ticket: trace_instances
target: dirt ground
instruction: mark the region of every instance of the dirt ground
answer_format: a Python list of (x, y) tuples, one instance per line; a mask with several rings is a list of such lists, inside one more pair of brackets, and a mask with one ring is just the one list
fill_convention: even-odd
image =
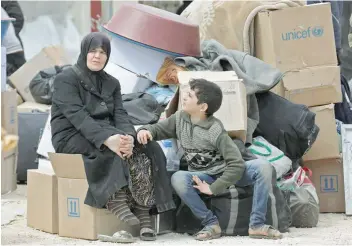
[[(168, 245), (202, 244), (207, 245), (211, 244), (222, 245), (251, 245), (255, 244), (260, 245), (346, 245), (352, 245), (352, 216), (348, 217), (343, 214), (321, 214), (318, 227), (314, 228), (305, 228), (299, 229), (295, 228), (291, 228), (289, 233), (285, 233), (283, 239), (275, 241), (267, 240), (256, 240), (245, 237), (224, 237), (216, 240), (205, 242), (199, 242), (194, 240), (191, 236), (172, 233), (159, 236), (157, 241), (153, 242), (147, 242), (137, 241), (134, 245), (140, 244), (147, 245)], [(26, 226), (26, 185), (20, 185), (16, 191), (10, 194), (2, 196), (1, 206), (1, 245), (8, 245), (30, 244), (41, 245), (88, 245), (113, 245), (110, 243), (104, 243), (97, 241), (89, 241), (66, 238), (32, 229)]]

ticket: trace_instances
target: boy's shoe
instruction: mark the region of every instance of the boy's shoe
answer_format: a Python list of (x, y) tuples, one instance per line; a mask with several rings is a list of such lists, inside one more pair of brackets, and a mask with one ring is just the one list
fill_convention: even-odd
[(221, 229), (219, 224), (215, 224), (213, 225), (205, 226), (202, 230), (195, 234), (195, 239), (200, 241), (204, 241), (214, 239), (220, 238), (221, 236)]
[(256, 228), (249, 228), (249, 232), (248, 230), (249, 236), (250, 238), (261, 239), (272, 239), (277, 240), (275, 239), (280, 239), (283, 237), (281, 233), (277, 230), (271, 226), (267, 225), (263, 225)]

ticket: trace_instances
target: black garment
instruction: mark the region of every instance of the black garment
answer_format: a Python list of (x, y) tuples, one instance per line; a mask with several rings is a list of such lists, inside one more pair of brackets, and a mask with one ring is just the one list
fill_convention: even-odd
[(6, 57), (6, 72), (7, 77), (9, 77), (15, 72), (24, 64), (26, 63), (26, 61), (25, 56), (23, 51), (19, 51), (21, 52), (16, 52), (11, 54), (7, 54)]
[[(71, 153), (82, 154), (89, 187), (85, 201), (87, 205), (100, 208), (105, 205), (109, 197), (121, 188), (127, 185), (128, 175), (128, 169), (124, 161), (103, 144), (106, 139), (115, 134), (127, 134), (135, 137), (135, 130), (128, 120), (128, 116), (122, 105), (122, 102), (119, 82), (114, 78), (103, 71), (94, 72), (90, 71), (86, 64), (87, 55), (89, 51), (101, 45), (109, 58), (110, 52), (110, 44), (108, 39), (103, 33), (91, 33), (83, 39), (81, 47), (81, 53), (78, 59), (77, 66), (82, 73), (85, 80), (79, 78), (72, 68), (67, 68), (54, 79), (54, 91), (52, 101), (51, 116), (52, 140), (55, 150), (60, 153)], [(98, 82), (102, 83), (101, 93), (98, 92), (97, 87)]]
[(352, 26), (350, 26), (350, 19), (352, 12), (352, 1), (343, 1), (343, 9), (342, 14), (340, 18), (341, 30), (341, 47), (342, 47), (340, 55), (341, 65), (341, 71), (342, 73), (346, 78), (348, 80), (352, 79), (352, 49), (349, 45), (348, 35), (352, 32)]
[(336, 103), (334, 107), (335, 113), (335, 118), (339, 120), (345, 124), (352, 124), (352, 102), (351, 91), (349, 87), (349, 85), (344, 75), (341, 74), (341, 82), (342, 102), (340, 103)]
[[(101, 46), (109, 58), (110, 52), (110, 43), (107, 37), (100, 33), (91, 33), (83, 39), (81, 47), (81, 52), (77, 64), (78, 69), (82, 72), (82, 80), (72, 68), (67, 68), (55, 78), (51, 112), (51, 125), (53, 146), (58, 153), (82, 154), (89, 187), (84, 204), (99, 208), (104, 207), (110, 196), (123, 187), (128, 185), (129, 171), (125, 161), (107, 148), (103, 143), (109, 137), (115, 134), (127, 134), (135, 137), (135, 131), (122, 104), (122, 100), (119, 81), (102, 71), (94, 72), (90, 71), (86, 65), (86, 60), (88, 52), (93, 49)], [(165, 156), (164, 161), (154, 158), (152, 161), (154, 178), (158, 186), (154, 189), (161, 189), (161, 196), (171, 192), (170, 182), (163, 181), (163, 175), (167, 178)], [(172, 201), (164, 197), (156, 197), (156, 202), (160, 208), (165, 208), (165, 211), (175, 207)], [(159, 156), (162, 150), (152, 146), (149, 152)], [(101, 81), (101, 94), (97, 90), (96, 85)]]

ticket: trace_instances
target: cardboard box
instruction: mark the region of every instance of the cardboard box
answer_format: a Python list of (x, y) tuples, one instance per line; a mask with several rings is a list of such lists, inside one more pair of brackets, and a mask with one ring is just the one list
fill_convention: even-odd
[(138, 228), (132, 228), (117, 219), (118, 218), (106, 209), (97, 209), (84, 204), (88, 185), (85, 172), (83, 160), (81, 155), (62, 154), (48, 153), (54, 170), (58, 178), (58, 196), (59, 218), (59, 236), (92, 240), (96, 240), (98, 234), (113, 235), (116, 231), (123, 230), (129, 231), (133, 235), (138, 235), (139, 231)]
[(50, 47), (43, 48), (41, 52), (28, 61), (13, 74), (9, 78), (20, 94), (24, 100), (24, 101), (28, 101), (35, 102), (34, 98), (33, 98), (29, 89), (29, 84), (32, 79), (42, 70), (57, 65), (62, 66), (60, 65), (65, 65), (70, 63), (67, 57), (63, 48), (59, 46), (52, 46)]
[(27, 173), (27, 225), (32, 228), (55, 234), (58, 233), (59, 226), (58, 203), (58, 185), (57, 178), (53, 172), (40, 170), (28, 170)]
[(17, 135), (18, 133), (18, 125), (17, 104), (17, 94), (16, 90), (9, 90), (7, 91), (1, 92), (1, 125), (7, 132), (9, 134)]
[(25, 102), (18, 106), (17, 107), (17, 111), (21, 113), (29, 113), (34, 111), (45, 112), (49, 112), (50, 110), (51, 105), (41, 104), (34, 102)]
[(188, 84), (191, 79), (202, 78), (213, 82), (221, 87), (223, 94), (223, 101), (221, 107), (214, 115), (216, 117), (221, 121), (231, 137), (237, 137), (245, 141), (246, 137), (247, 123), (247, 99), (246, 90), (243, 82), (239, 79), (234, 71), (220, 72), (200, 71), (195, 72), (179, 72), (178, 77), (180, 85), (178, 93), (176, 93), (173, 99), (169, 103), (167, 111), (167, 115), (170, 115), (178, 110), (182, 110), (182, 105), (180, 102), (182, 101), (183, 93), (189, 89), (189, 85)]
[[(342, 140), (341, 138), (342, 150), (342, 154), (344, 162), (343, 164), (344, 182), (345, 191), (346, 215), (352, 215), (352, 124), (345, 124), (341, 125), (341, 132)], [(352, 17), (351, 20), (352, 22)]]
[(293, 7), (277, 10), (260, 12), (255, 19), (255, 55), (260, 59), (280, 69), (282, 72), (309, 67), (327, 65), (336, 66), (337, 62), (334, 35), (332, 23), (330, 3), (318, 4), (297, 7)]
[(1, 92), (6, 91), (6, 87), (7, 73), (6, 69), (7, 65), (6, 48), (2, 46), (1, 47)]
[(337, 135), (334, 107), (335, 106), (332, 104), (327, 105), (309, 108), (312, 112), (316, 113), (315, 124), (321, 129), (316, 140), (311, 149), (303, 156), (303, 160), (307, 161), (310, 160), (318, 160), (336, 158), (340, 157), (338, 133)]
[(309, 107), (341, 102), (342, 100), (340, 72), (340, 68), (337, 66), (319, 66), (317, 67), (312, 67), (304, 69), (287, 72), (280, 83), (275, 87), (271, 91), (297, 104), (303, 104)]
[(17, 189), (17, 174), (16, 176), (17, 164), (18, 148), (16, 147), (15, 149), (8, 151), (2, 151), (1, 156), (1, 195), (6, 194), (11, 192)]
[(330, 213), (341, 212), (345, 212), (345, 204), (344, 185), (343, 168), (343, 164), (342, 159), (338, 158), (339, 159), (328, 159), (306, 162), (304, 162), (304, 166), (305, 166), (312, 170), (312, 175), (311, 179), (316, 188), (317, 194), (319, 199), (320, 207), (320, 212), (326, 212)]

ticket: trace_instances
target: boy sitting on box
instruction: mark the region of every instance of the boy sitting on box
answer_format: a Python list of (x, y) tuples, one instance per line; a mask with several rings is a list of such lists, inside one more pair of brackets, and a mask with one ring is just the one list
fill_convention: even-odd
[(194, 236), (199, 240), (209, 240), (221, 237), (221, 229), (217, 217), (206, 206), (198, 192), (208, 195), (217, 195), (223, 192), (231, 185), (244, 186), (254, 185), (253, 204), (250, 217), (249, 236), (253, 238), (262, 238), (277, 239), (282, 238), (281, 233), (269, 225), (265, 225), (269, 193), (272, 192), (272, 168), (270, 163), (260, 159), (244, 162), (238, 149), (223, 127), (222, 122), (212, 115), (220, 108), (222, 101), (222, 92), (220, 87), (216, 84), (203, 79), (196, 79), (189, 82), (190, 90), (185, 95), (182, 102), (183, 109), (177, 112), (165, 120), (153, 125), (142, 126), (139, 130), (136, 138), (141, 144), (145, 144), (150, 140), (160, 140), (174, 138), (178, 139), (185, 152), (185, 157), (188, 163), (188, 171), (179, 171), (173, 174), (171, 181), (173, 187), (180, 198), (191, 210), (196, 217), (200, 219), (204, 228)]

